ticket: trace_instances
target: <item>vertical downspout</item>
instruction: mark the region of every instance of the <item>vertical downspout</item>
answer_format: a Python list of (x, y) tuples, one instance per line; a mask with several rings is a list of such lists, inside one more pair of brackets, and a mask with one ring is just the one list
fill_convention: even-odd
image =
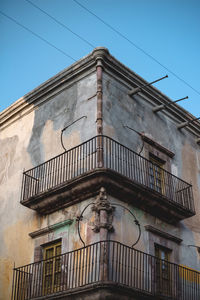
[(104, 166), (103, 159), (103, 136), (102, 138), (103, 130), (103, 99), (102, 82), (102, 78), (103, 68), (101, 59), (98, 59), (97, 57), (96, 62), (97, 84), (97, 121), (96, 119), (97, 127), (97, 136), (98, 134), (97, 141), (97, 164), (99, 168), (102, 168)]
[(103, 95), (102, 84), (102, 80), (103, 66), (101, 58), (98, 58), (97, 56), (96, 63), (97, 81), (97, 121), (96, 119), (97, 127), (97, 133), (98, 135), (102, 135), (103, 133)]
[[(104, 166), (103, 140), (103, 88), (102, 83), (103, 69), (103, 65), (104, 57), (109, 54), (108, 50), (102, 47), (94, 48), (93, 55), (96, 61), (97, 91), (97, 117), (96, 121), (97, 125), (97, 168), (103, 168)], [(96, 206), (97, 213), (99, 216), (99, 225), (100, 241), (108, 239), (108, 230), (106, 227), (108, 216), (108, 214), (104, 206), (101, 208), (102, 203), (107, 203), (107, 197), (105, 189), (101, 188), (100, 194), (97, 200), (99, 200)], [(108, 257), (108, 243), (106, 240), (101, 246), (99, 257), (99, 262), (100, 264), (99, 269), (100, 281), (108, 281), (108, 272), (109, 268)]]
[(97, 127), (97, 136), (98, 134), (97, 141), (97, 167), (100, 168), (104, 167), (103, 154), (103, 103), (103, 87), (102, 83), (103, 69), (103, 61), (105, 56), (109, 53), (107, 49), (102, 47), (98, 47), (94, 49), (93, 53), (93, 57), (94, 57), (96, 61), (97, 91), (97, 117), (96, 121)]

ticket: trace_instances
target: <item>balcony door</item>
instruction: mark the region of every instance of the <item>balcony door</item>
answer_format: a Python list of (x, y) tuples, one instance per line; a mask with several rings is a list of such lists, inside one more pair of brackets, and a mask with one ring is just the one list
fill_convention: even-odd
[(156, 293), (160, 294), (161, 295), (170, 296), (172, 291), (171, 280), (170, 275), (171, 277), (170, 267), (170, 263), (167, 263), (171, 260), (170, 259), (171, 250), (167, 248), (163, 247), (159, 245), (155, 245), (155, 255), (157, 259), (156, 260), (156, 286)]
[(54, 292), (59, 291), (60, 287), (61, 279), (61, 256), (60, 258), (61, 250), (61, 241), (58, 242), (44, 247), (44, 263), (43, 284), (43, 289), (44, 295)]
[(155, 157), (151, 155), (150, 154), (149, 161), (150, 159), (149, 174), (149, 180), (150, 188), (162, 194), (164, 194), (164, 174), (163, 169), (164, 163), (160, 161), (160, 160)]

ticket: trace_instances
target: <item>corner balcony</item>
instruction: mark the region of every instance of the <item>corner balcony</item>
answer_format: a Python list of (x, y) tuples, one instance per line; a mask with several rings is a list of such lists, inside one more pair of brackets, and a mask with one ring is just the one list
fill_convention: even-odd
[(107, 136), (97, 136), (23, 173), (23, 177), (21, 203), (22, 204), (41, 213), (46, 214), (56, 210), (67, 206), (95, 195), (101, 186), (105, 187), (111, 195), (128, 202), (142, 209), (171, 223), (193, 216), (195, 213), (193, 201), (192, 186), (186, 182), (177, 177), (128, 148)]
[(200, 300), (200, 272), (158, 258), (137, 250), (115, 241), (101, 241), (82, 248), (60, 255), (14, 269), (13, 280), (12, 300), (47, 299), (120, 299), (132, 299), (136, 300), (140, 299), (159, 300), (165, 299), (172, 300), (187, 300), (191, 299), (196, 300)]

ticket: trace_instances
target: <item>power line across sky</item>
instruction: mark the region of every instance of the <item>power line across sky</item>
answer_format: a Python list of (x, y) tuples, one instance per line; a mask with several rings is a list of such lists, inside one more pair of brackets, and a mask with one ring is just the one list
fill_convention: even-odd
[[(197, 101), (192, 100), (184, 107), (194, 114), (200, 113), (200, 93), (195, 84), (198, 73), (198, 54), (194, 52), (200, 42), (195, 39), (200, 27), (196, 27), (198, 21), (195, 10), (189, 11), (178, 1), (181, 8), (177, 5), (174, 9), (179, 9), (180, 19), (174, 20), (169, 7), (160, 6), (160, 15), (156, 22), (153, 18), (155, 14), (153, 5), (147, 14), (141, 6), (136, 5), (135, 1), (127, 1), (125, 6), (122, 1), (115, 2), (115, 7), (113, 1), (102, 1), (101, 5), (89, 0), (78, 0), (58, 1), (56, 6), (54, 1), (49, 0), (48, 3), (40, 0), (17, 0), (19, 6), (14, 9), (9, 0), (1, 6), (1, 31), (3, 35), (3, 55), (8, 56), (11, 44), (13, 49), (11, 61), (17, 57), (20, 61), (22, 76), (27, 65), (25, 60), (32, 61), (37, 60), (38, 64), (28, 70), (33, 75), (28, 77), (29, 81), (25, 88), (26, 80), (21, 78), (20, 82), (23, 87), (16, 88), (16, 98), (3, 92), (1, 104), (4, 108), (28, 91), (33, 88), (62, 69), (71, 64), (69, 60), (75, 61), (88, 53), (96, 46), (106, 46), (115, 57), (120, 60), (149, 81), (162, 74), (166, 69), (172, 78), (167, 87), (162, 84), (158, 87), (170, 97), (175, 98), (182, 95), (183, 90), (187, 94), (191, 94)], [(194, 29), (192, 36), (185, 34), (184, 28), (180, 29), (181, 16), (185, 14), (190, 16)], [(5, 74), (12, 75), (9, 72), (11, 68), (14, 76), (19, 73), (19, 69), (13, 68), (5, 58), (1, 62)], [(163, 28), (164, 40), (162, 30), (157, 28), (158, 22), (161, 28), (166, 19), (162, 20), (164, 8), (167, 16), (167, 8), (170, 15), (169, 29)], [(190, 54), (181, 48), (182, 44), (186, 46), (190, 41)], [(15, 43), (7, 37), (12, 36), (16, 31)], [(31, 49), (24, 58), (23, 52), (26, 48)], [(11, 82), (4, 77), (5, 86)], [(177, 45), (173, 42), (178, 34)], [(36, 56), (34, 52), (40, 50), (40, 54)], [(28, 37), (23, 31), (27, 32), (33, 38)], [(188, 57), (193, 64), (188, 65)], [(20, 26), (24, 31), (16, 30)], [(148, 4), (145, 0), (140, 2), (144, 4)], [(147, 45), (148, 50), (140, 44)], [(14, 24), (6, 24), (6, 20)], [(21, 53), (22, 45), (26, 45)], [(66, 66), (66, 57), (69, 58)], [(156, 0), (154, 4), (160, 4)], [(147, 41), (151, 39), (151, 45)], [(19, 11), (19, 7), (24, 8)], [(130, 14), (132, 8), (133, 15)], [(65, 59), (61, 58), (60, 53)], [(39, 72), (42, 76), (38, 77)], [(120, 53), (119, 57), (116, 53)]]

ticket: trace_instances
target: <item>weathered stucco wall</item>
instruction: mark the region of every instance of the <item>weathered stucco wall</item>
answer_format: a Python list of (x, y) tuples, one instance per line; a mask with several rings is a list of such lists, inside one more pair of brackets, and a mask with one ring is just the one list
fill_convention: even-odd
[[(81, 73), (80, 77), (73, 78), (70, 82), (63, 79), (56, 88), (52, 89), (29, 106), (29, 112), (22, 117), (18, 114), (15, 121), (4, 127), (0, 132), (0, 224), (1, 228), (0, 235), (0, 300), (10, 300), (12, 280), (12, 266), (21, 266), (41, 258), (41, 245), (62, 238), (62, 252), (73, 250), (83, 246), (78, 234), (78, 225), (77, 218), (88, 204), (95, 201), (96, 197), (85, 200), (47, 215), (41, 215), (19, 203), (21, 191), (22, 172), (40, 164), (64, 151), (61, 145), (61, 132), (64, 127), (69, 126), (63, 133), (63, 141), (65, 148), (69, 149), (95, 136), (97, 131), (97, 81), (94, 58), (91, 69)], [(104, 66), (103, 73), (103, 133), (113, 138), (137, 152), (141, 151), (144, 156), (148, 154), (139, 135), (125, 126), (127, 126), (139, 132), (143, 132), (159, 144), (175, 153), (175, 157), (171, 159), (171, 173), (193, 184), (193, 188), (196, 212), (196, 216), (173, 225), (167, 223), (134, 206), (135, 199), (128, 203), (125, 199), (115, 198), (107, 192), (108, 199), (115, 208), (113, 215), (113, 225), (114, 231), (109, 233), (109, 238), (131, 246), (138, 236), (138, 229), (128, 209), (134, 213), (141, 226), (141, 237), (136, 248), (154, 255), (154, 243), (163, 244), (173, 250), (172, 260), (177, 263), (187, 265), (192, 268), (200, 270), (200, 257), (196, 248), (187, 245), (200, 245), (200, 202), (199, 198), (200, 190), (200, 148), (195, 142), (194, 136), (185, 129), (180, 131), (176, 129), (177, 123), (161, 111), (155, 115), (152, 111), (152, 104), (143, 97), (137, 95), (133, 97), (128, 96), (127, 86), (119, 82), (106, 72), (106, 66)], [(100, 240), (101, 235), (93, 231), (95, 215), (90, 206), (85, 211), (80, 226), (80, 233), (86, 245)], [(147, 230), (147, 224), (180, 239), (172, 238), (166, 241), (159, 235)]]
[[(10, 299), (12, 279), (12, 269), (14, 265), (17, 266), (27, 264), (33, 261), (34, 251), (34, 241), (28, 234), (33, 231), (40, 229), (47, 221), (47, 217), (43, 217), (36, 214), (37, 213), (19, 204), (21, 190), (22, 172), (39, 164), (52, 157), (56, 156), (64, 151), (60, 143), (61, 130), (83, 116), (87, 116), (72, 124), (63, 134), (63, 141), (66, 149), (73, 147), (96, 135), (96, 73), (94, 72), (69, 86), (65, 86), (57, 92), (55, 91), (49, 95), (44, 103), (38, 106), (29, 105), (34, 109), (30, 113), (14, 122), (0, 132), (0, 199), (0, 219), (1, 225), (0, 238), (1, 242), (0, 247), (0, 290), (1, 292), (0, 299), (5, 300)], [(58, 212), (56, 217), (50, 222), (56, 222), (56, 218), (60, 218), (60, 213)], [(54, 217), (48, 216), (49, 220)]]
[[(63, 253), (69, 251), (80, 248), (84, 245), (83, 244), (79, 236), (78, 229), (78, 221), (77, 219), (81, 214), (86, 206), (91, 203), (95, 201), (95, 197), (93, 197), (81, 202), (62, 209), (50, 214), (44, 216), (40, 216), (40, 224), (36, 230), (43, 230), (56, 224), (55, 228), (52, 229), (48, 232), (36, 235), (33, 239), (36, 246), (44, 244), (55, 240), (61, 238), (63, 242), (62, 247)], [(80, 222), (79, 227), (80, 231), (80, 235), (84, 241), (86, 245), (95, 242), (99, 240), (99, 235), (94, 235), (92, 230), (93, 226), (94, 218), (94, 214), (91, 209), (91, 204), (83, 215), (83, 218)]]
[[(34, 242), (34, 247), (36, 247), (61, 238), (62, 240), (62, 253), (83, 247), (83, 244), (80, 238), (81, 237), (86, 245), (102, 240), (101, 239), (100, 233), (93, 231), (95, 224), (95, 213), (92, 208), (97, 199), (98, 195), (86, 200), (55, 212), (44, 216), (40, 216), (39, 225), (36, 231), (43, 230), (56, 224), (55, 228), (48, 232), (36, 234), (33, 238)], [(112, 214), (113, 218), (112, 220), (113, 230), (108, 233), (108, 239), (118, 241), (127, 245), (132, 246), (137, 241), (139, 234), (139, 230), (134, 218), (130, 211), (132, 212), (138, 221), (141, 227), (141, 235), (139, 240), (135, 247), (137, 249), (145, 252), (149, 252), (149, 235), (144, 227), (150, 223), (158, 228), (168, 231), (175, 236), (180, 236), (180, 228), (166, 223), (135, 207), (134, 206), (107, 194), (107, 198), (114, 210)], [(83, 217), (79, 224), (80, 235), (78, 233), (78, 223), (77, 219), (84, 210)], [(178, 260), (173, 259), (173, 261), (179, 262)], [(70, 221), (66, 224), (63, 222)], [(177, 244), (174, 245), (178, 248)]]
[[(141, 155), (147, 156), (143, 142), (140, 136), (134, 130), (145, 133), (147, 136), (175, 154), (171, 161), (171, 168), (170, 172), (189, 183), (193, 184), (193, 190), (195, 205), (196, 215), (179, 223), (174, 227), (170, 227), (164, 222), (155, 219), (141, 211), (140, 214), (145, 216), (145, 220), (142, 221), (142, 225), (147, 224), (153, 225), (157, 222), (160, 222), (159, 226), (170, 233), (174, 231), (177, 232), (179, 237), (183, 239), (180, 248), (180, 263), (200, 270), (200, 256), (196, 248), (187, 245), (193, 245), (200, 246), (200, 202), (199, 198), (200, 192), (200, 146), (195, 142), (196, 137), (190, 133), (185, 129), (177, 130), (178, 120), (177, 122), (162, 112), (154, 113), (152, 111), (153, 105), (143, 97), (139, 95), (129, 96), (127, 85), (120, 82), (105, 71), (103, 74), (103, 113), (104, 119), (103, 126), (104, 134), (113, 138), (138, 153), (142, 150)], [(125, 126), (132, 128), (131, 130)]]

